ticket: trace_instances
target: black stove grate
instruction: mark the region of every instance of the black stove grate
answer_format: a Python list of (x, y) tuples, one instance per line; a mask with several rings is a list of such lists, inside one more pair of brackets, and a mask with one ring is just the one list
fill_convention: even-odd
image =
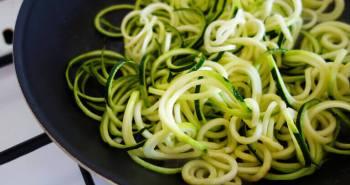
[[(48, 144), (52, 143), (51, 139), (45, 134), (41, 134), (28, 140), (21, 143), (3, 151), (0, 154), (0, 166), (4, 164), (12, 161), (20, 157), (30, 153)], [(80, 171), (83, 177), (84, 181), (86, 185), (93, 185), (95, 184), (93, 179), (91, 175), (88, 171), (83, 168), (79, 166)]]
[(12, 63), (12, 56), (13, 58), (12, 54), (7, 54), (9, 55), (1, 56), (0, 57), (0, 68), (7, 65)]
[[(45, 134), (41, 134), (39, 135), (34, 137), (30, 139), (3, 151), (0, 152), (0, 166), (4, 164), (12, 161), (20, 157), (30, 153), (48, 144), (52, 143), (51, 139)], [(79, 168), (83, 178), (86, 185), (93, 185), (95, 184), (93, 179), (90, 173), (83, 168), (79, 166)], [(0, 57), (0, 67), (2, 67), (12, 63), (12, 54), (8, 54), (8, 55)]]
[(10, 148), (6, 150), (1, 152), (0, 157), (0, 165), (2, 165), (6, 163), (16, 159), (27, 154), (36, 150), (50, 143), (51, 143), (51, 141), (49, 137), (45, 134), (41, 134), (28, 140), (21, 143)]
[(80, 171), (83, 177), (84, 181), (86, 185), (94, 185), (94, 181), (91, 175), (88, 171), (83, 168), (79, 166)]

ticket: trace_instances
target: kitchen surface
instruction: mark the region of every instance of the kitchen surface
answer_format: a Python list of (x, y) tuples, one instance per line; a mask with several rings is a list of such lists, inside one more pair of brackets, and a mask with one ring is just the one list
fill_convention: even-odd
[(23, 96), (18, 83), (12, 59), (12, 38), (16, 17), (20, 7), (22, 0), (0, 0), (0, 96), (0, 184), (5, 185), (16, 185), (20, 184), (31, 185), (91, 185), (105, 185), (109, 184), (92, 173), (92, 179), (90, 174), (84, 170), (79, 168), (76, 162), (67, 156), (57, 145), (53, 144), (50, 140), (44, 133), (28, 106)]

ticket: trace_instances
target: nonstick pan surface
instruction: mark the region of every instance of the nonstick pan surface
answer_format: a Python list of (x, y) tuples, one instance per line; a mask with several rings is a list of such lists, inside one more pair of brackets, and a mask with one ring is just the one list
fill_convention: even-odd
[[(103, 143), (100, 137), (98, 129), (98, 123), (87, 118), (76, 106), (71, 93), (67, 88), (64, 77), (64, 72), (68, 61), (73, 57), (84, 52), (105, 47), (118, 51), (122, 50), (122, 44), (116, 40), (105, 38), (95, 31), (93, 24), (94, 17), (98, 11), (109, 5), (123, 3), (131, 3), (131, 1), (115, 0), (24, 0), (17, 22), (15, 32), (14, 59), (18, 78), (24, 94), (33, 112), (51, 138), (71, 156), (84, 166), (111, 181), (121, 185), (178, 185), (185, 184), (181, 179), (180, 175), (161, 175), (147, 170), (134, 163), (125, 152), (114, 149)], [(343, 185), (350, 183), (350, 157), (332, 157), (314, 174), (296, 181), (286, 182), (278, 182), (262, 181), (257, 184), (272, 185)], [(350, 3), (346, 1), (348, 10), (342, 18), (350, 23)], [(116, 15), (116, 19), (121, 19), (124, 15)]]

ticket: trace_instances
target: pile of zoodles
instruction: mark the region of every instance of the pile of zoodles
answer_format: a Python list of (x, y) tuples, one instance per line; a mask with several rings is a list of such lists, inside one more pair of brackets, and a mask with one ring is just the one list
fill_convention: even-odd
[[(106, 49), (91, 51), (76, 57), (69, 62), (66, 72), (67, 83), (73, 93), (77, 105), (86, 115), (100, 123), (100, 131), (102, 139), (111, 146), (128, 152), (132, 160), (150, 170), (165, 174), (181, 173), (185, 183), (199, 185), (239, 185), (242, 181), (277, 180), (293, 180), (313, 173), (324, 163), (329, 153), (344, 155), (350, 155), (350, 144), (345, 142), (343, 130), (350, 129), (350, 25), (336, 20), (342, 15), (345, 5), (344, 0), (165, 0), (139, 0), (133, 5), (114, 5), (101, 10), (97, 15), (94, 22), (96, 29), (106, 37), (123, 39), (124, 52), (120, 53)], [(108, 17), (128, 11), (121, 24), (111, 21)]]

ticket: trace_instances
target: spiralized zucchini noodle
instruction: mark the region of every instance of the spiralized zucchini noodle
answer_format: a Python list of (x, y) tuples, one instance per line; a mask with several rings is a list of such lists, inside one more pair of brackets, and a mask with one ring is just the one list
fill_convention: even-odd
[[(136, 163), (150, 170), (165, 174), (181, 173), (184, 181), (189, 184), (202, 185), (238, 185), (245, 181), (274, 180), (294, 180), (313, 173), (325, 162), (329, 153), (344, 155), (350, 155), (350, 144), (345, 142), (342, 130), (350, 128), (350, 25), (336, 20), (342, 15), (345, 5), (344, 0), (138, 0), (134, 5), (120, 4), (107, 7), (99, 12), (95, 18), (95, 28), (106, 37), (121, 38), (124, 44), (124, 53), (119, 53), (105, 49), (91, 51), (76, 57), (69, 62), (66, 72), (67, 83), (74, 96), (75, 102), (86, 115), (100, 123), (99, 127), (102, 139), (110, 146), (126, 151)], [(112, 23), (110, 17), (128, 11), (120, 24)]]

